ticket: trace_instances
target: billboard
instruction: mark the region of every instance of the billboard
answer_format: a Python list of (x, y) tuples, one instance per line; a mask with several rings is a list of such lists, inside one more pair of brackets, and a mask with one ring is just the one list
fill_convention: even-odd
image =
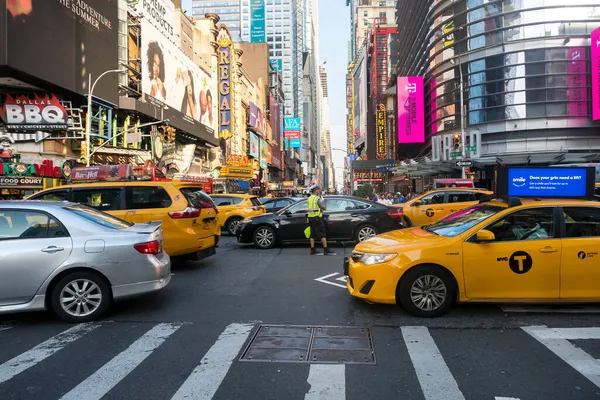
[(424, 120), (424, 80), (422, 76), (412, 76), (410, 77), (397, 77), (397, 83), (398, 143), (422, 143), (425, 141)]
[(286, 148), (301, 148), (301, 137), (300, 133), (301, 129), (301, 125), (300, 118), (295, 118), (286, 117), (284, 120), (284, 142)]
[(260, 168), (263, 169), (267, 169), (268, 165), (268, 156), (267, 143), (264, 139), (259, 139), (260, 143)]
[(7, 94), (0, 110), (0, 117), (5, 123), (8, 130), (25, 131), (36, 131), (67, 130), (68, 115), (65, 109), (54, 94), (46, 94), (40, 95), (34, 93), (15, 95)]
[[(6, 23), (6, 37), (2, 30), (3, 42), (0, 48), (6, 46), (6, 53), (2, 52), (0, 64), (5, 64), (68, 90), (85, 95), (88, 91), (88, 73), (95, 79), (106, 70), (118, 69), (118, 9), (116, 0), (76, 1), (38, 0), (34, 1), (5, 1), (0, 17), (7, 20), (0, 23), (0, 27)], [(118, 104), (118, 74), (107, 74), (95, 88), (94, 95), (114, 104)]]
[(259, 146), (260, 145), (259, 141), (259, 137), (255, 134), (251, 132), (249, 132), (250, 138), (250, 144), (249, 155), (255, 159), (259, 158), (260, 151)]
[(591, 71), (592, 85), (592, 120), (600, 120), (600, 27), (591, 32), (591, 63), (592, 67)]
[(568, 101), (569, 99), (568, 112), (569, 116), (586, 116), (588, 111), (587, 108), (587, 87), (586, 79), (587, 71), (585, 57), (586, 49), (581, 47), (569, 47), (568, 51)]
[(272, 68), (276, 71), (280, 73), (282, 73), (283, 69), (282, 64), (282, 60), (281, 58), (277, 59), (271, 58), (270, 60), (270, 64)]
[(144, 17), (141, 23), (142, 34), (141, 49), (142, 73), (142, 93), (182, 113), (187, 121), (191, 123), (201, 123), (214, 132), (217, 125), (217, 92), (210, 75), (195, 64), (174, 44), (174, 33), (173, 26), (175, 22), (174, 5), (170, 0), (157, 0), (152, 2), (144, 1), (138, 9)]
[(261, 42), (266, 42), (266, 32), (265, 9), (265, 0), (251, 0), (250, 3), (251, 23), (250, 28), (250, 43)]
[(260, 135), (265, 139), (266, 126), (267, 128), (266, 120), (266, 116), (263, 112), (258, 106), (251, 102), (250, 101), (249, 110), (249, 118), (248, 125), (253, 128), (257, 130)]
[(511, 167), (507, 168), (500, 168), (497, 175), (498, 179), (497, 188), (499, 196), (533, 197), (540, 198), (589, 198), (594, 196), (594, 190), (595, 170), (593, 167), (589, 168), (577, 167), (553, 167), (549, 168), (535, 167)]

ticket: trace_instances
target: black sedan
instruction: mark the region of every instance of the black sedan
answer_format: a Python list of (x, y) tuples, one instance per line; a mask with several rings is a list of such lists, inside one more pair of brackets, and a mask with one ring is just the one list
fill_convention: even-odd
[(267, 213), (271, 213), (276, 212), (302, 199), (301, 198), (285, 197), (279, 198), (265, 198), (260, 200), (265, 207)]
[[(380, 233), (402, 228), (402, 209), (388, 206), (354, 197), (344, 196), (324, 196), (327, 209), (323, 214), (327, 222), (327, 237), (329, 241), (361, 241)], [(275, 213), (269, 213), (247, 219), (240, 223), (236, 232), (238, 243), (254, 243), (256, 247), (265, 249), (273, 247), (277, 244), (292, 243), (303, 243), (307, 242), (304, 231), (308, 225), (307, 220), (308, 202), (305, 198)]]

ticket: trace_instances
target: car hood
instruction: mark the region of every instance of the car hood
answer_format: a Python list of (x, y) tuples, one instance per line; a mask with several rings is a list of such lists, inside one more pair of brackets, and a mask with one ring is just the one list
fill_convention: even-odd
[(420, 228), (407, 228), (388, 232), (366, 240), (360, 243), (355, 247), (355, 251), (366, 253), (382, 253), (399, 252), (419, 248), (428, 248), (449, 239), (447, 237), (441, 236), (431, 233), (425, 231)]

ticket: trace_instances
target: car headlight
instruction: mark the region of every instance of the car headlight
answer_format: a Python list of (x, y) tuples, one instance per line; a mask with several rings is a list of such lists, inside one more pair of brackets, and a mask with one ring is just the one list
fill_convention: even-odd
[(362, 253), (358, 253), (354, 252), (352, 256), (353, 261), (362, 263), (366, 265), (373, 265), (390, 261), (398, 255), (394, 253), (390, 254), (382, 254)]

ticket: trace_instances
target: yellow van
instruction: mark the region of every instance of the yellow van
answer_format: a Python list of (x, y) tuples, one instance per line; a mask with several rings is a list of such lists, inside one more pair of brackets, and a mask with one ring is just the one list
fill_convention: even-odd
[(230, 235), (235, 235), (238, 225), (242, 220), (265, 213), (267, 209), (262, 204), (257, 196), (245, 194), (215, 194), (210, 196), (218, 208), (219, 213), (218, 218), (220, 227), (224, 228)]
[(66, 200), (86, 205), (133, 223), (141, 223), (151, 221), (163, 221), (162, 228), (164, 232), (164, 250), (172, 257), (181, 256), (185, 258), (196, 260), (215, 254), (220, 237), (220, 228), (218, 224), (218, 209), (209, 196), (201, 190), (203, 186), (190, 182), (166, 181), (118, 181), (116, 182), (100, 182), (66, 185), (42, 191), (30, 196), (28, 200)]
[(493, 192), (479, 189), (457, 188), (442, 189), (432, 190), (417, 197), (403, 204), (393, 206), (402, 208), (405, 222), (408, 227), (426, 225), (437, 221), (451, 214), (476, 204), (485, 196), (493, 195)]

